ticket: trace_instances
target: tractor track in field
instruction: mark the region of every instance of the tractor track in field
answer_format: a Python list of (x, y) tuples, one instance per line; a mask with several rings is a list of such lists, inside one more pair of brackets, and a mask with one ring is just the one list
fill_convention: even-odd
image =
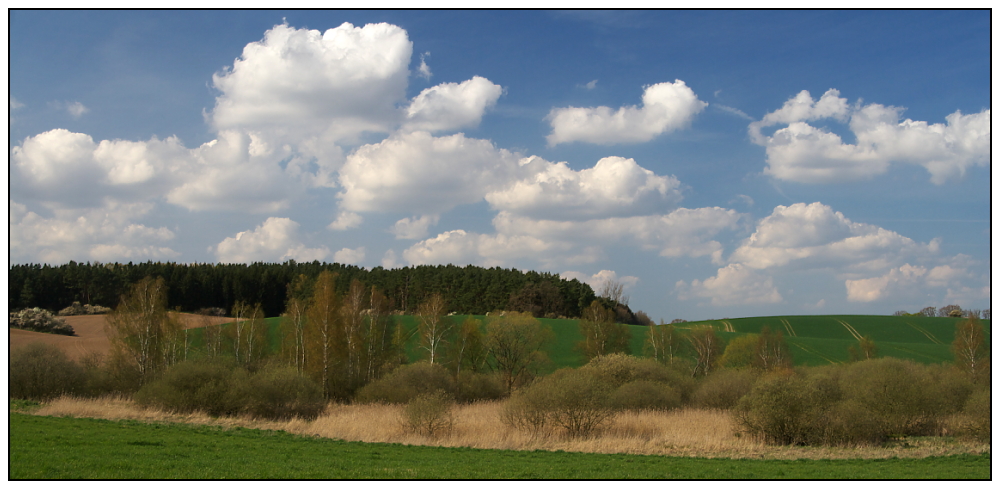
[(789, 337), (796, 337), (797, 335), (793, 328), (792, 327), (789, 321), (785, 319), (780, 319), (781, 322), (788, 333)]
[(862, 335), (852, 326), (848, 323), (842, 320), (836, 319), (834, 320), (838, 322), (845, 327), (848, 331), (855, 339), (859, 341), (862, 339)]
[(789, 344), (798, 348), (806, 352), (817, 356), (827, 361), (832, 364), (837, 364), (842, 362), (833, 359), (821, 353), (815, 349), (794, 341), (788, 341), (788, 345)]
[(907, 325), (911, 326), (911, 327), (924, 335), (933, 342), (940, 345), (944, 345), (945, 343), (938, 339), (925, 329), (917, 326), (909, 322), (906, 322)]

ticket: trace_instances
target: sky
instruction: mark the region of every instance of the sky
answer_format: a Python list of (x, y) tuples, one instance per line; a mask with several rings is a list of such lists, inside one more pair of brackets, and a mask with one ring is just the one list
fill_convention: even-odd
[(243, 263), (321, 260), (371, 268), (448, 263), (552, 272), (589, 283), (598, 291), (608, 280), (623, 284), (631, 307), (657, 320), (824, 314), (883, 314), (956, 304), (968, 309), (989, 309), (991, 216), (990, 15), (988, 11), (112, 11), (20, 11), (9, 14), (9, 259), (11, 263), (122, 262)]

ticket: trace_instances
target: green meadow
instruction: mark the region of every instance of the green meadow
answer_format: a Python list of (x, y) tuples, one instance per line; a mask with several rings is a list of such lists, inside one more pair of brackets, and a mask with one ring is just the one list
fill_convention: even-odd
[[(892, 316), (828, 315), (824, 316), (776, 316), (693, 321), (674, 325), (683, 333), (697, 327), (711, 326), (726, 343), (736, 336), (751, 333), (758, 333), (765, 327), (781, 332), (789, 346), (796, 365), (815, 366), (849, 361), (848, 347), (856, 344), (858, 337), (869, 336), (875, 341), (880, 355), (901, 358), (929, 364), (953, 361), (953, 356), (950, 347), (959, 318)], [(555, 335), (555, 341), (547, 347), (551, 361), (550, 370), (563, 367), (578, 367), (584, 363), (584, 359), (575, 347), (582, 339), (576, 319), (540, 319), (541, 323), (550, 327)], [(632, 333), (632, 353), (641, 357), (648, 327), (632, 325), (630, 329)], [(265, 318), (272, 345), (279, 345), (281, 317)], [(416, 316), (396, 316), (397, 323), (411, 332), (417, 328)], [(199, 328), (190, 331), (191, 346), (197, 349), (202, 343), (202, 333)], [(421, 359), (422, 352), (411, 340), (407, 351), (410, 361)], [(982, 320), (988, 343), (991, 331), (991, 321)], [(456, 315), (451, 319), (459, 323), (470, 316)], [(488, 320), (487, 316), (471, 316), (482, 321)]]
[(9, 439), (9, 476), (11, 480), (26, 479), (986, 479), (990, 478), (990, 455), (968, 455), (914, 459), (774, 460), (718, 459), (632, 455), (430, 447), (396, 444), (351, 442), (299, 436), (277, 431), (185, 425), (35, 416), (10, 412)]

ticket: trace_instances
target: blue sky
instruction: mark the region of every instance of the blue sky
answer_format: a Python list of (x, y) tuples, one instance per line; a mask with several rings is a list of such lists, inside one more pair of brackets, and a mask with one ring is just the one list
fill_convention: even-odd
[(194, 11), (13, 11), (10, 16), (10, 262), (123, 261), (231, 262), (336, 260), (366, 267), (448, 263), (545, 270), (600, 286), (607, 279), (624, 283), (633, 308), (666, 320), (781, 314), (882, 314), (949, 304), (988, 309), (990, 292), (990, 19), (986, 11), (615, 11)]

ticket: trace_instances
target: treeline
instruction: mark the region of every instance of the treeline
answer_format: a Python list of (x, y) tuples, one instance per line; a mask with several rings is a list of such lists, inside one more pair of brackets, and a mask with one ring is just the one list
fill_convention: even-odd
[[(346, 295), (353, 280), (378, 288), (391, 302), (393, 310), (409, 314), (436, 293), (448, 298), (449, 313), (482, 315), (489, 311), (506, 310), (530, 312), (537, 317), (578, 317), (596, 297), (590, 286), (577, 280), (564, 280), (556, 274), (510, 269), (469, 266), (416, 266), (390, 270), (379, 267), (369, 270), (355, 266), (322, 262), (298, 263), (292, 260), (282, 263), (224, 264), (193, 264), (149, 262), (135, 264), (70, 262), (59, 266), (32, 264), (12, 265), (9, 270), (8, 300), (11, 310), (37, 307), (56, 312), (74, 302), (115, 308), (131, 286), (146, 277), (163, 277), (168, 291), (167, 303), (169, 309), (193, 312), (208, 308), (223, 308), (228, 314), (237, 303), (260, 304), (265, 317), (279, 316), (284, 310), (288, 299), (288, 285), (301, 274), (314, 281), (324, 270), (336, 274), (336, 291)], [(631, 311), (627, 311), (626, 317), (632, 319)]]

